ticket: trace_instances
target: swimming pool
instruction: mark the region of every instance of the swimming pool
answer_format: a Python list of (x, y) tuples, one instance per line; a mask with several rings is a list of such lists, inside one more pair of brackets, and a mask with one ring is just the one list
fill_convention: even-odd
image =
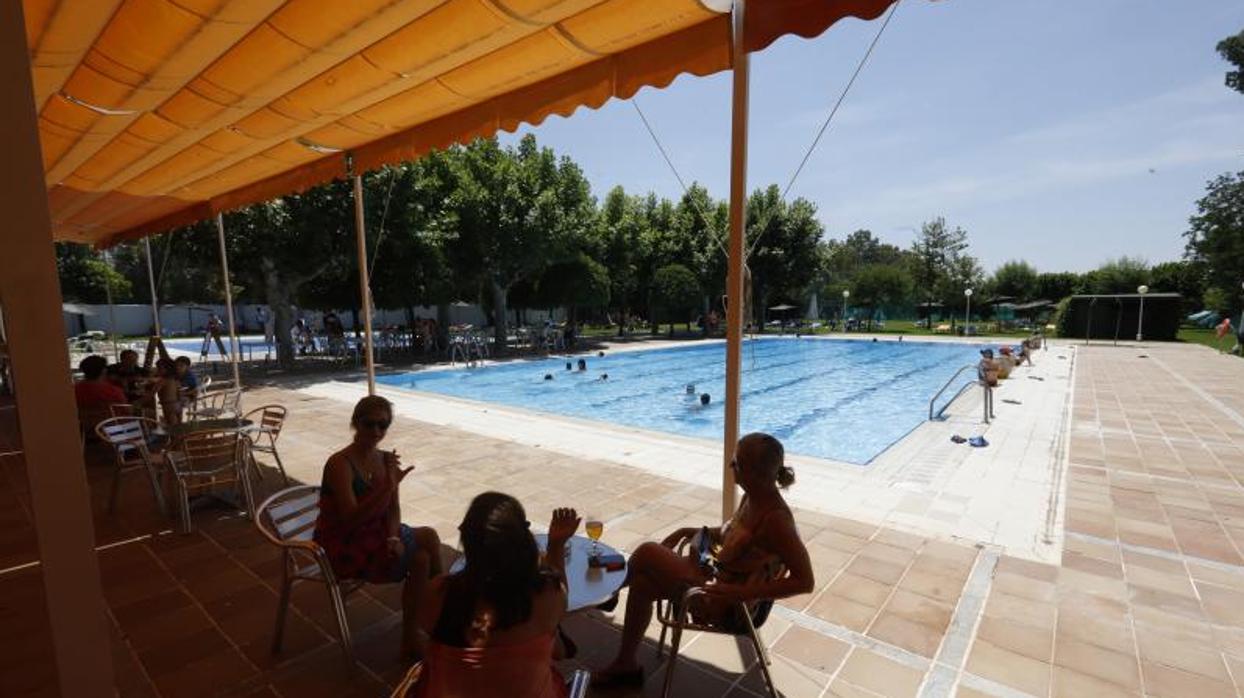
[[(780, 438), (790, 452), (859, 464), (867, 463), (927, 418), (928, 400), (961, 366), (978, 361), (977, 345), (933, 342), (872, 342), (802, 338), (765, 338), (748, 341), (743, 347), (741, 431), (766, 431)], [(387, 385), (702, 438), (720, 439), (724, 418), (724, 343), (716, 342), (670, 348), (514, 362), (471, 369), (411, 372), (377, 377)], [(696, 394), (708, 393), (713, 400), (704, 408), (684, 388), (693, 383)], [(565, 364), (583, 358), (587, 360), (587, 371), (567, 370)]]

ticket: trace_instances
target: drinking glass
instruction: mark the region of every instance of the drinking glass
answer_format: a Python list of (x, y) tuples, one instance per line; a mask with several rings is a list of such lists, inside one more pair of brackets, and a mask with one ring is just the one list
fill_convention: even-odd
[(598, 557), (599, 551), (597, 542), (603, 533), (604, 527), (604, 523), (603, 518), (595, 515), (589, 515), (586, 519), (585, 530), (592, 542), (590, 557)]

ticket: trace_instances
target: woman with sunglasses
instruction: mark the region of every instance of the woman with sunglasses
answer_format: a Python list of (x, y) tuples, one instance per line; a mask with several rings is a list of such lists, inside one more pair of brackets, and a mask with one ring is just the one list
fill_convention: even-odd
[(378, 448), (392, 421), (392, 404), (382, 396), (368, 396), (357, 402), (351, 420), (354, 436), (350, 444), (330, 456), (324, 468), (319, 506), (320, 510), (313, 539), (324, 549), (334, 573), (340, 579), (359, 579), (374, 583), (404, 583), (402, 598), (403, 612), (402, 659), (410, 662), (420, 657), (424, 646), (417, 616), (418, 603), (429, 578), (440, 573), (439, 538), (433, 529), (426, 527), (414, 528), (402, 523), (398, 492), (399, 485), (415, 466), (402, 467), (396, 451), (382, 451)]
[[(757, 604), (813, 591), (814, 577), (809, 556), (796, 528), (793, 516), (780, 491), (794, 482), (794, 471), (784, 463), (784, 450), (779, 440), (769, 434), (751, 433), (740, 439), (731, 466), (737, 483), (745, 493), (738, 509), (724, 526), (717, 528), (684, 528), (676, 530), (660, 543), (648, 542), (640, 545), (630, 557), (627, 581), (629, 585), (621, 643), (613, 662), (593, 675), (593, 686), (641, 686), (645, 678), (636, 653), (651, 619), (655, 600), (678, 600), (690, 587), (703, 587), (706, 596), (692, 598), (688, 610), (695, 621), (742, 631), (748, 622), (741, 616), (743, 603), (752, 617), (758, 617)], [(686, 556), (674, 552), (684, 541), (693, 542)]]

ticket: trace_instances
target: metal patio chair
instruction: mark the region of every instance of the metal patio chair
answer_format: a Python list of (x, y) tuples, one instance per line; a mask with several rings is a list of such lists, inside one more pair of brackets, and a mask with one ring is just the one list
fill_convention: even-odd
[(347, 660), (352, 666), (355, 661), (345, 602), (346, 598), (365, 584), (362, 580), (338, 580), (323, 549), (312, 538), (319, 513), (320, 486), (299, 485), (276, 492), (259, 505), (254, 521), (261, 534), (282, 550), (282, 579), (271, 651), (275, 654), (280, 652), (286, 616), (293, 587), (296, 583), (306, 581), (324, 584), (327, 589), (336, 618), (342, 650)]
[(160, 425), (155, 420), (137, 416), (121, 416), (103, 420), (96, 427), (96, 433), (101, 440), (112, 447), (115, 457), (115, 465), (109, 500), (109, 513), (115, 510), (122, 478), (125, 473), (140, 469), (146, 472), (158, 507), (162, 513), (168, 513), (163, 491), (162, 477), (155, 460), (150, 451), (150, 446)]
[[(751, 608), (747, 602), (739, 602), (738, 616), (742, 619), (742, 627), (728, 627), (715, 623), (697, 623), (689, 618), (689, 605), (696, 597), (706, 595), (705, 589), (700, 586), (688, 588), (679, 601), (658, 601), (655, 615), (662, 627), (658, 644), (658, 658), (662, 656), (667, 631), (672, 630), (670, 645), (671, 652), (665, 675), (662, 698), (668, 698), (672, 687), (674, 671), (677, 662), (682, 633), (686, 630), (747, 637), (751, 642), (759, 660), (759, 665), (771, 698), (780, 698), (770, 671), (771, 660), (758, 631), (767, 619), (774, 603), (772, 599), (751, 599)], [(766, 572), (766, 577), (776, 579), (785, 573), (785, 567), (775, 562)], [(684, 540), (677, 550), (680, 555), (685, 555), (689, 541)]]
[[(591, 675), (589, 671), (582, 669), (578, 669), (573, 671), (567, 680), (568, 698), (586, 698), (591, 681)], [(406, 698), (410, 692), (417, 688), (423, 672), (422, 662), (418, 662), (411, 667), (392, 693), (389, 698)]]
[(239, 490), (243, 500), (238, 507), (249, 516), (254, 513), (254, 500), (249, 474), (249, 441), (235, 430), (193, 432), (183, 438), (179, 447), (166, 452), (165, 456), (174, 478), (183, 533), (189, 533), (192, 529), (189, 498), (191, 494), (210, 494), (212, 490), (222, 485), (230, 485)]
[[(290, 483), (277, 449), (276, 442), (280, 435), (288, 411), (284, 406), (273, 404), (257, 408), (247, 413), (242, 419), (254, 422), (251, 428), (246, 433), (251, 442), (252, 462), (254, 452), (267, 453), (272, 455), (286, 487), (288, 487)], [(262, 473), (256, 465), (256, 469), (262, 480)]]

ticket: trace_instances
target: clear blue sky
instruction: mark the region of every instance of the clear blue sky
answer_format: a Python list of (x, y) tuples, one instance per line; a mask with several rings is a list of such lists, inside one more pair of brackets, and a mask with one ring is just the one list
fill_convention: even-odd
[[(1244, 96), (1222, 85), (1228, 65), (1213, 50), (1217, 41), (1244, 28), (1244, 2), (1234, 0), (904, 0), (872, 58), (791, 193), (815, 201), (829, 237), (841, 237), (858, 228), (869, 228), (883, 240), (907, 247), (921, 222), (940, 215), (968, 230), (971, 249), (989, 272), (1008, 259), (1023, 258), (1044, 270), (1086, 270), (1120, 255), (1139, 256), (1154, 264), (1181, 256), (1184, 232), (1207, 180), (1223, 172), (1244, 170)], [(785, 184), (881, 22), (842, 21), (813, 41), (788, 36), (753, 57), (749, 189), (775, 182)], [(540, 142), (574, 158), (583, 167), (598, 198), (613, 186), (676, 197), (682, 193), (630, 104), (614, 100), (595, 112), (581, 109), (570, 118), (553, 118), (533, 130)], [(636, 97), (685, 179), (703, 182), (718, 198), (727, 196), (730, 80), (727, 72), (705, 78), (681, 77), (665, 90), (644, 89)]]

